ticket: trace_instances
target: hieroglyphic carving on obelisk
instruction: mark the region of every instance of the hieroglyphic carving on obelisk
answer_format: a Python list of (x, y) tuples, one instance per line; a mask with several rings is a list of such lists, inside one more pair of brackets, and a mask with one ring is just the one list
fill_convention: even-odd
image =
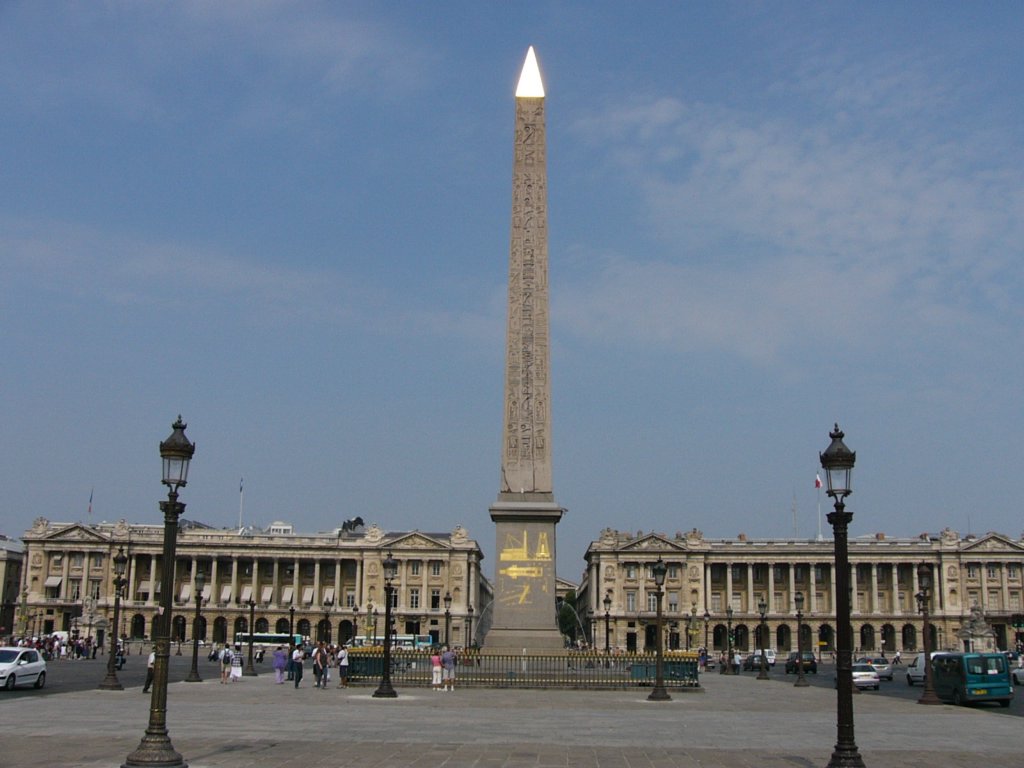
[(564, 512), (554, 501), (551, 463), (548, 287), (547, 196), (544, 91), (533, 47), (529, 48), (516, 93), (516, 122), (515, 126), (504, 415), (501, 490), (488, 512), (496, 525), (497, 562), (491, 627), (485, 638), (485, 647), (492, 652), (557, 651), (564, 648), (555, 617), (555, 527)]
[(549, 351), (547, 192), (544, 89), (532, 46), (528, 52), (516, 93), (516, 101), (506, 349), (505, 410), (501, 489), (503, 493), (552, 493)]

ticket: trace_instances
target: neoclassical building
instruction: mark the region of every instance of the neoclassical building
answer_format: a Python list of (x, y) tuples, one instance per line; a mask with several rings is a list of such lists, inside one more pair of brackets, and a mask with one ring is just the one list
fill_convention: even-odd
[[(576, 606), (587, 615), (593, 645), (603, 650), (606, 627), (610, 645), (629, 650), (655, 647), (656, 590), (650, 567), (661, 557), (667, 565), (663, 609), (669, 646), (724, 650), (730, 625), (740, 651), (760, 648), (760, 602), (767, 604), (765, 646), (781, 651), (796, 650), (796, 593), (803, 593), (802, 647), (831, 651), (835, 637), (834, 548), (831, 540), (707, 539), (697, 529), (669, 536), (659, 533), (631, 533), (607, 529), (585, 551), (586, 568)], [(937, 535), (924, 534), (915, 538), (889, 538), (883, 534), (851, 539), (849, 549), (852, 590), (852, 619), (855, 650), (867, 652), (920, 650), (924, 623), (915, 596), (922, 590), (918, 578), (919, 563), (931, 565), (934, 583), (929, 608), (935, 648), (958, 648), (958, 635), (976, 606), (994, 631), (997, 645), (1006, 650), (1024, 639), (1012, 626), (1011, 616), (1024, 611), (1024, 541), (996, 533), (963, 536), (947, 528)]]
[[(447, 627), (452, 644), (462, 645), (486, 633), (491, 586), (481, 572), (482, 551), (461, 525), (449, 533), (386, 532), (377, 526), (312, 534), (296, 534), (290, 525), (276, 522), (266, 529), (216, 529), (182, 519), (177, 542), (173, 596), (172, 640), (191, 640), (198, 575), (202, 581), (203, 604), (198, 636), (221, 644), (249, 626), (250, 609), (255, 611), (255, 632), (296, 632), (315, 639), (348, 640), (355, 635), (383, 637), (385, 601), (382, 561), (390, 551), (399, 564), (392, 604), (397, 634), (430, 634), (443, 643)], [(58, 523), (39, 518), (24, 536), (24, 564), (17, 628), (23, 633), (42, 634), (60, 630), (94, 636), (98, 643), (109, 637), (114, 608), (114, 556), (122, 546), (128, 559), (118, 634), (134, 639), (150, 635), (164, 585), (160, 583), (163, 525)]]

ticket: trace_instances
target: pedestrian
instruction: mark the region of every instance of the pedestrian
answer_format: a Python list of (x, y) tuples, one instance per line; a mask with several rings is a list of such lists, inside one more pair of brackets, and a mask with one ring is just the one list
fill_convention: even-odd
[(442, 667), (441, 654), (439, 649), (435, 649), (431, 656), (432, 678), (432, 687), (434, 691), (440, 690), (442, 683)]
[(315, 688), (321, 689), (326, 687), (325, 673), (328, 663), (328, 654), (324, 642), (320, 640), (313, 654), (313, 668), (315, 683)]
[(229, 647), (226, 644), (220, 653), (221, 675), (220, 683), (223, 684), (230, 682), (230, 674), (232, 662), (232, 653)]
[(292, 655), (292, 672), (294, 683), (294, 688), (298, 688), (302, 679), (303, 671), (303, 658), (304, 654), (301, 645), (296, 645)]
[(733, 658), (732, 662), (733, 666), (733, 673), (739, 675), (742, 663), (742, 657), (738, 650), (736, 651)]
[(441, 656), (442, 672), (442, 679), (445, 691), (453, 691), (455, 682), (455, 669), (457, 661), (457, 655), (446, 645)]
[(288, 654), (280, 644), (275, 650), (273, 654), (273, 669), (275, 670), (276, 684), (283, 684), (285, 681), (285, 670), (288, 664)]
[(142, 693), (148, 693), (154, 678), (155, 650), (149, 654), (147, 662), (147, 672)]
[(347, 648), (343, 645), (339, 647), (337, 655), (338, 662), (339, 688), (344, 687), (348, 687), (348, 680), (349, 660)]
[(241, 681), (243, 675), (242, 654), (239, 652), (233, 652), (231, 659), (230, 678), (231, 682)]

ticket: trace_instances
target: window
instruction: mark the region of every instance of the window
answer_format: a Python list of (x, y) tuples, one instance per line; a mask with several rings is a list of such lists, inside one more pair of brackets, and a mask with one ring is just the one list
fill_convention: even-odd
[(71, 555), (71, 559), (70, 563), (72, 568), (81, 568), (83, 564), (84, 559), (84, 555), (81, 553), (74, 553)]
[(81, 596), (81, 586), (80, 582), (72, 582), (69, 597), (70, 600), (75, 601), (79, 600)]
[(346, 590), (345, 599), (345, 606), (349, 608), (355, 607), (355, 593), (354, 589), (350, 588)]
[(997, 578), (997, 567), (993, 564), (988, 564), (986, 567), (986, 574), (988, 579), (992, 580)]
[(431, 609), (436, 610), (440, 608), (441, 595), (440, 590), (435, 588), (431, 590)]
[(91, 555), (91, 568), (96, 569), (102, 568), (104, 559), (102, 554), (97, 553)]
[(970, 579), (976, 579), (978, 576), (978, 569), (977, 565), (973, 564), (969, 564), (967, 567), (967, 577)]
[(731, 598), (730, 604), (734, 611), (741, 610), (742, 606), (742, 595), (738, 592), (733, 592)]
[(667, 594), (667, 598), (668, 611), (674, 613), (679, 611), (679, 592), (670, 592)]
[(732, 579), (735, 581), (742, 579), (744, 576), (745, 567), (742, 565), (732, 565)]
[(630, 563), (625, 565), (626, 571), (626, 578), (628, 579), (635, 580), (637, 577), (637, 564)]
[(441, 576), (441, 568), (442, 564), (441, 561), (431, 561), (430, 565), (431, 569), (431, 576)]
[(786, 576), (784, 572), (783, 566), (777, 565), (773, 565), (773, 579), (776, 583), (786, 581)]
[(667, 569), (667, 578), (673, 580), (678, 579), (679, 575), (679, 566), (676, 564), (670, 564)]
[(1007, 567), (1007, 572), (1008, 578), (1013, 579), (1018, 579), (1018, 572), (1017, 565), (1013, 563), (1009, 563), (1006, 567)]
[(711, 600), (711, 612), (717, 614), (722, 611), (722, 601), (721, 594), (716, 592), (717, 593), (712, 593)]
[(637, 593), (634, 591), (626, 591), (626, 612), (635, 612), (637, 609)]
[(409, 598), (410, 601), (409, 606), (412, 609), (418, 609), (420, 606), (420, 592), (419, 588), (411, 588)]
[(420, 561), (410, 561), (410, 574), (413, 576), (418, 576), (420, 573)]
[(794, 569), (794, 577), (797, 582), (803, 582), (805, 578), (805, 566), (801, 565), (796, 565)]
[(99, 599), (100, 595), (101, 585), (101, 580), (89, 580), (89, 595), (94, 599)]
[(390, 596), (391, 609), (397, 609), (399, 604), (398, 599), (399, 595), (398, 594), (398, 590), (392, 590)]
[(814, 565), (814, 578), (816, 582), (821, 582), (824, 578), (824, 568), (820, 565)]
[(647, 610), (653, 612), (657, 610), (657, 593), (647, 593)]

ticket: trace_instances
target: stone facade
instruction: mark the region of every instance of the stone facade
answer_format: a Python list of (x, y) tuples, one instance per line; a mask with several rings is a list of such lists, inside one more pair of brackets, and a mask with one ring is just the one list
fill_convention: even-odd
[[(265, 532), (251, 528), (222, 530), (182, 521), (176, 551), (172, 640), (191, 640), (197, 573), (205, 580), (200, 638), (221, 644), (248, 626), (249, 599), (255, 600), (255, 631), (287, 632), (292, 621), (295, 633), (345, 642), (355, 635), (384, 636), (384, 586), (382, 562), (389, 550), (400, 563), (393, 606), (397, 634), (430, 634), (445, 641), (445, 594), (452, 596), (449, 620), (452, 644), (463, 645), (468, 641), (470, 606), (475, 611), (472, 632), (478, 638), (487, 632), (491, 586), (481, 572), (482, 551), (461, 525), (449, 533), (386, 532), (374, 525), (362, 532), (340, 530), (313, 534), (280, 533), (292, 528), (276, 523)], [(34, 632), (73, 631), (100, 636), (113, 617), (113, 557), (121, 546), (128, 557), (127, 584), (121, 603), (121, 634), (135, 639), (150, 635), (159, 603), (163, 527), (159, 525), (54, 523), (40, 517), (25, 535), (24, 606)]]
[[(630, 533), (607, 529), (586, 549), (586, 568), (577, 605), (587, 614), (594, 644), (604, 649), (605, 595), (612, 597), (607, 620), (611, 646), (653, 649), (655, 641), (655, 588), (649, 567), (661, 557), (668, 566), (663, 607), (668, 643), (671, 647), (707, 647), (720, 651), (727, 645), (727, 606), (731, 606), (735, 645), (743, 652), (760, 646), (758, 602), (762, 599), (767, 603), (765, 646), (781, 651), (796, 650), (796, 592), (804, 594), (804, 647), (831, 651), (835, 635), (834, 553), (832, 540), (804, 540), (706, 539), (698, 529), (669, 536), (659, 533)], [(935, 585), (929, 610), (935, 648), (961, 649), (958, 633), (971, 619), (973, 607), (984, 616), (1000, 649), (1012, 648), (1024, 638), (1011, 626), (1010, 617), (1024, 610), (1024, 541), (996, 533), (963, 537), (948, 528), (936, 535), (923, 534), (915, 538), (889, 538), (882, 534), (851, 539), (849, 549), (852, 590), (852, 621), (855, 651), (888, 653), (922, 649), (923, 622), (914, 596), (920, 591), (917, 568), (921, 562), (931, 566)]]

